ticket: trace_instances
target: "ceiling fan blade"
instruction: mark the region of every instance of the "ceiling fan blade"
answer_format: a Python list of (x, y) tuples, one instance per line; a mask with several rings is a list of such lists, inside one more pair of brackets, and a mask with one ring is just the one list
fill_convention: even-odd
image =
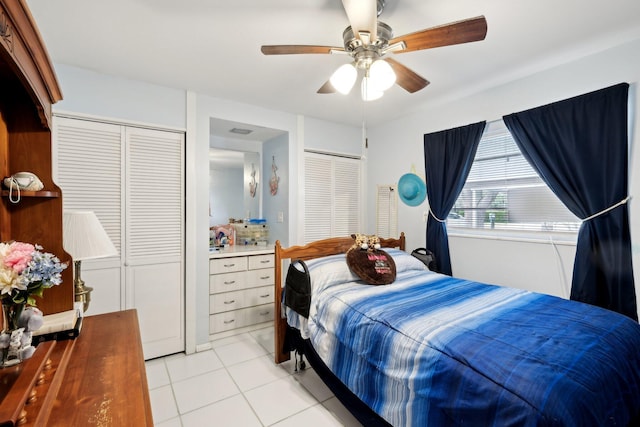
[(360, 34), (362, 32), (369, 34), (369, 40), (365, 41), (368, 43), (377, 40), (377, 0), (342, 0), (343, 5), (354, 34), (357, 38), (361, 39)]
[(385, 61), (389, 63), (396, 75), (396, 84), (411, 93), (417, 92), (427, 86), (430, 82), (402, 64), (390, 58), (385, 58)]
[(310, 45), (263, 45), (261, 48), (261, 52), (265, 55), (273, 55), (296, 54), (329, 54), (335, 51), (344, 51), (344, 48), (340, 47)]
[(406, 45), (405, 49), (394, 52), (396, 53), (402, 53), (419, 50), (452, 45), (483, 40), (486, 36), (487, 30), (487, 23), (484, 16), (478, 16), (478, 17), (467, 19), (419, 31), (392, 39), (389, 44), (400, 42), (404, 42)]
[(326, 94), (335, 93), (336, 91), (335, 89), (329, 80), (325, 82), (322, 87), (319, 88), (317, 92), (319, 94)]

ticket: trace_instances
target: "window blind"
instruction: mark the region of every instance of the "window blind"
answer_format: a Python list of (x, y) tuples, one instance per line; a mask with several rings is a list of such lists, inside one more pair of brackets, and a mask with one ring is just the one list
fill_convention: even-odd
[(565, 207), (529, 164), (522, 154), (502, 120), (488, 123), (478, 147), (471, 170), (464, 187), (447, 219), (448, 227), (462, 229), (511, 230), (534, 232), (550, 232), (577, 233), (581, 221)]
[(360, 179), (361, 171), (360, 160), (330, 155), (307, 152), (305, 156), (305, 209), (305, 226), (304, 237), (305, 243), (330, 237), (349, 235), (360, 231), (361, 203), (361, 186)]
[(397, 218), (397, 191), (395, 185), (377, 185), (377, 199), (376, 222), (376, 234), (381, 237), (394, 237), (398, 235)]

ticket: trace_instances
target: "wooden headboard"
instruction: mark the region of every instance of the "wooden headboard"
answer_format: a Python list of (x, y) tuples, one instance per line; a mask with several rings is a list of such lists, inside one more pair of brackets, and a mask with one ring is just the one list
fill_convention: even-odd
[[(355, 240), (351, 237), (338, 237), (320, 240), (301, 246), (294, 246), (287, 248), (282, 248), (279, 239), (275, 244), (275, 307), (274, 332), (275, 354), (275, 363), (281, 363), (290, 359), (290, 353), (282, 351), (285, 337), (287, 321), (281, 316), (282, 286), (283, 282), (282, 269), (283, 260), (288, 259), (296, 259), (307, 260), (336, 254), (345, 253), (353, 244)], [(405, 249), (405, 236), (402, 231), (399, 238), (380, 238), (381, 247)]]

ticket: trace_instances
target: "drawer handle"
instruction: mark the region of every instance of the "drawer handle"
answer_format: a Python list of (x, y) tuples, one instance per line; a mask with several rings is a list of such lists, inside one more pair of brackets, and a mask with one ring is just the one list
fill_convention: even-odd
[(234, 280), (232, 281), (225, 281), (224, 284), (226, 285), (230, 285), (236, 283), (236, 281)]
[(260, 280), (265, 280), (270, 278), (270, 276), (262, 276), (261, 275)]
[(264, 295), (260, 295), (260, 298), (265, 298), (270, 297), (270, 294), (266, 294)]
[(225, 306), (226, 305), (235, 303), (235, 300), (232, 300), (228, 301), (224, 301)]
[(230, 324), (234, 322), (235, 320), (236, 319), (233, 319), (225, 321), (222, 323), (226, 324)]
[(260, 263), (264, 264), (272, 262), (269, 260), (261, 260)]
[(265, 316), (270, 314), (270, 311), (266, 311), (264, 312), (260, 312), (259, 315), (261, 316)]
[(225, 269), (226, 268), (230, 268), (235, 266), (235, 263), (231, 264), (224, 264)]

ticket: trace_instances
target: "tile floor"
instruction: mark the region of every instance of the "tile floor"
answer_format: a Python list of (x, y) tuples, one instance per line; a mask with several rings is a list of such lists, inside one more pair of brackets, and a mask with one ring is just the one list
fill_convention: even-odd
[(182, 427), (231, 426), (247, 427), (275, 426), (279, 427), (298, 426), (310, 427), (341, 426), (360, 426), (359, 422), (347, 411), (311, 368), (295, 373), (292, 361), (277, 365), (273, 362), (273, 326), (259, 330), (213, 341), (211, 350), (196, 353), (191, 355), (179, 354), (147, 361), (146, 368), (155, 427)]

